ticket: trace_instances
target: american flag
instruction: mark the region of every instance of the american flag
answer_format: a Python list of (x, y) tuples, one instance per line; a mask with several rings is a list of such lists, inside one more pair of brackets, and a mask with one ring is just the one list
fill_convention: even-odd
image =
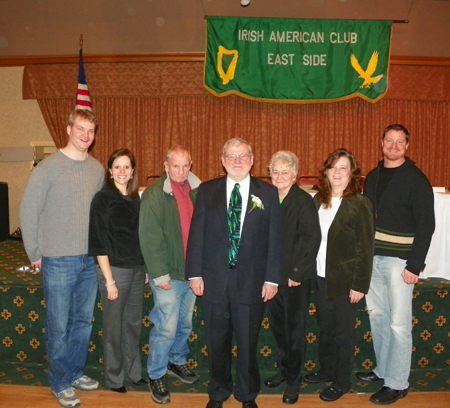
[(82, 48), (80, 48), (79, 55), (79, 64), (78, 85), (76, 101), (75, 109), (86, 109), (92, 111), (92, 106), (90, 96), (84, 70)]

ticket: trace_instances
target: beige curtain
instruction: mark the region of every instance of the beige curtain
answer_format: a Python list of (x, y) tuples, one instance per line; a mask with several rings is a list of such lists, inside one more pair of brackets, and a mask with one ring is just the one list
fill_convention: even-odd
[[(92, 154), (104, 164), (114, 149), (126, 147), (135, 153), (139, 167), (140, 185), (144, 184), (148, 174), (161, 174), (165, 152), (174, 144), (182, 144), (190, 150), (194, 161), (193, 171), (204, 181), (224, 172), (219, 161), (224, 141), (232, 137), (243, 137), (252, 144), (255, 155), (255, 162), (252, 172), (256, 176), (268, 175), (267, 166), (272, 154), (281, 149), (291, 150), (300, 157), (300, 174), (315, 175), (328, 153), (342, 146), (352, 150), (360, 163), (364, 174), (374, 167), (381, 156), (380, 139), (383, 130), (388, 124), (401, 123), (411, 131), (409, 155), (428, 176), (433, 185), (449, 187), (450, 183), (450, 67), (392, 66), (390, 70), (390, 86), (387, 96), (374, 105), (357, 98), (343, 102), (324, 104), (272, 104), (256, 102), (234, 96), (218, 98), (208, 93), (202, 86), (203, 66), (197, 62), (113, 63), (84, 64), (94, 109), (100, 124)], [(78, 68), (76, 64), (28, 65), (24, 72), (23, 97), (37, 99), (45, 120), (57, 146), (65, 146), (67, 118), (75, 103)]]

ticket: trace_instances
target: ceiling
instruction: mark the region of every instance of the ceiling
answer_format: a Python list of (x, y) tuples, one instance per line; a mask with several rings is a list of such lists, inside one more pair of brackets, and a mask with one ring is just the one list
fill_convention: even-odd
[(204, 52), (205, 26), (204, 19), (205, 15), (269, 17), (320, 19), (361, 19), (408, 20), (409, 24), (395, 23), (392, 47), (392, 56), (450, 57), (450, 1), (446, 0), (252, 0), (248, 7), (241, 7), (240, 0), (0, 0), (0, 56), (62, 55), (77, 54), (80, 34), (84, 36), (84, 52), (94, 54), (112, 54), (176, 52)]

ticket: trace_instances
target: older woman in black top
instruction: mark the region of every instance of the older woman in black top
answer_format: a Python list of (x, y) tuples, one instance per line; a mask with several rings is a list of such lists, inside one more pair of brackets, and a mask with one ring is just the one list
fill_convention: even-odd
[(143, 292), (145, 283), (144, 262), (140, 249), (138, 237), (139, 208), (140, 202), (135, 158), (127, 148), (114, 151), (107, 163), (105, 186), (94, 197), (91, 205), (89, 235), (89, 255), (97, 258), (97, 273), (103, 308), (103, 342), (105, 383), (115, 392), (125, 393), (124, 381), (127, 376), (134, 385), (145, 385), (146, 381), (142, 379), (142, 370), (139, 345), (142, 323)]
[(325, 401), (335, 401), (350, 390), (350, 378), (352, 371), (356, 341), (355, 334), (355, 325), (358, 303), (368, 291), (371, 277), (374, 248), (374, 240), (372, 207), (370, 201), (359, 193), (360, 169), (352, 153), (345, 149), (338, 149), (327, 158), (319, 174), (320, 188), (315, 197), (315, 203), (318, 210), (322, 235), (322, 240), (317, 259), (317, 270), (318, 274), (316, 291), (317, 319), (320, 330), (319, 343), (319, 357), (320, 367), (319, 371), (306, 375), (303, 380), (312, 383), (316, 383), (332, 381), (333, 384), (322, 391), (319, 397)]
[(266, 387), (273, 388), (286, 382), (286, 386), (282, 401), (287, 404), (293, 404), (297, 402), (302, 378), (302, 368), (305, 361), (306, 343), (305, 338), (312, 282), (316, 275), (316, 257), (320, 242), (320, 229), (317, 211), (314, 205), (311, 195), (299, 188), (296, 183), (299, 166), (298, 158), (290, 151), (279, 151), (273, 155), (269, 166), (272, 184), (277, 187), (283, 216), (285, 265), (284, 270), (284, 284), (280, 284), (277, 296), (268, 303), (270, 318), (270, 324), (274, 334), (278, 356), (278, 372), (273, 376), (265, 381)]

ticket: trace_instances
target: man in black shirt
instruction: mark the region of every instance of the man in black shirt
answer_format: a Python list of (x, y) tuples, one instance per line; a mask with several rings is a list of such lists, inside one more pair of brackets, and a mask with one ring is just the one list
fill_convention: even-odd
[(433, 191), (426, 177), (405, 154), (409, 146), (409, 132), (404, 126), (395, 124), (387, 127), (384, 132), (381, 144), (384, 158), (367, 176), (364, 193), (370, 200), (374, 209), (375, 241), (375, 252), (371, 282), (366, 301), (370, 319), (377, 366), (371, 373), (357, 373), (357, 378), (365, 382), (384, 381), (384, 386), (370, 398), (371, 402), (381, 405), (390, 404), (406, 396), (408, 392), (408, 381), (411, 363), (412, 337), (412, 293), (422, 271), (425, 266), (425, 260), (430, 244), (435, 225)]

